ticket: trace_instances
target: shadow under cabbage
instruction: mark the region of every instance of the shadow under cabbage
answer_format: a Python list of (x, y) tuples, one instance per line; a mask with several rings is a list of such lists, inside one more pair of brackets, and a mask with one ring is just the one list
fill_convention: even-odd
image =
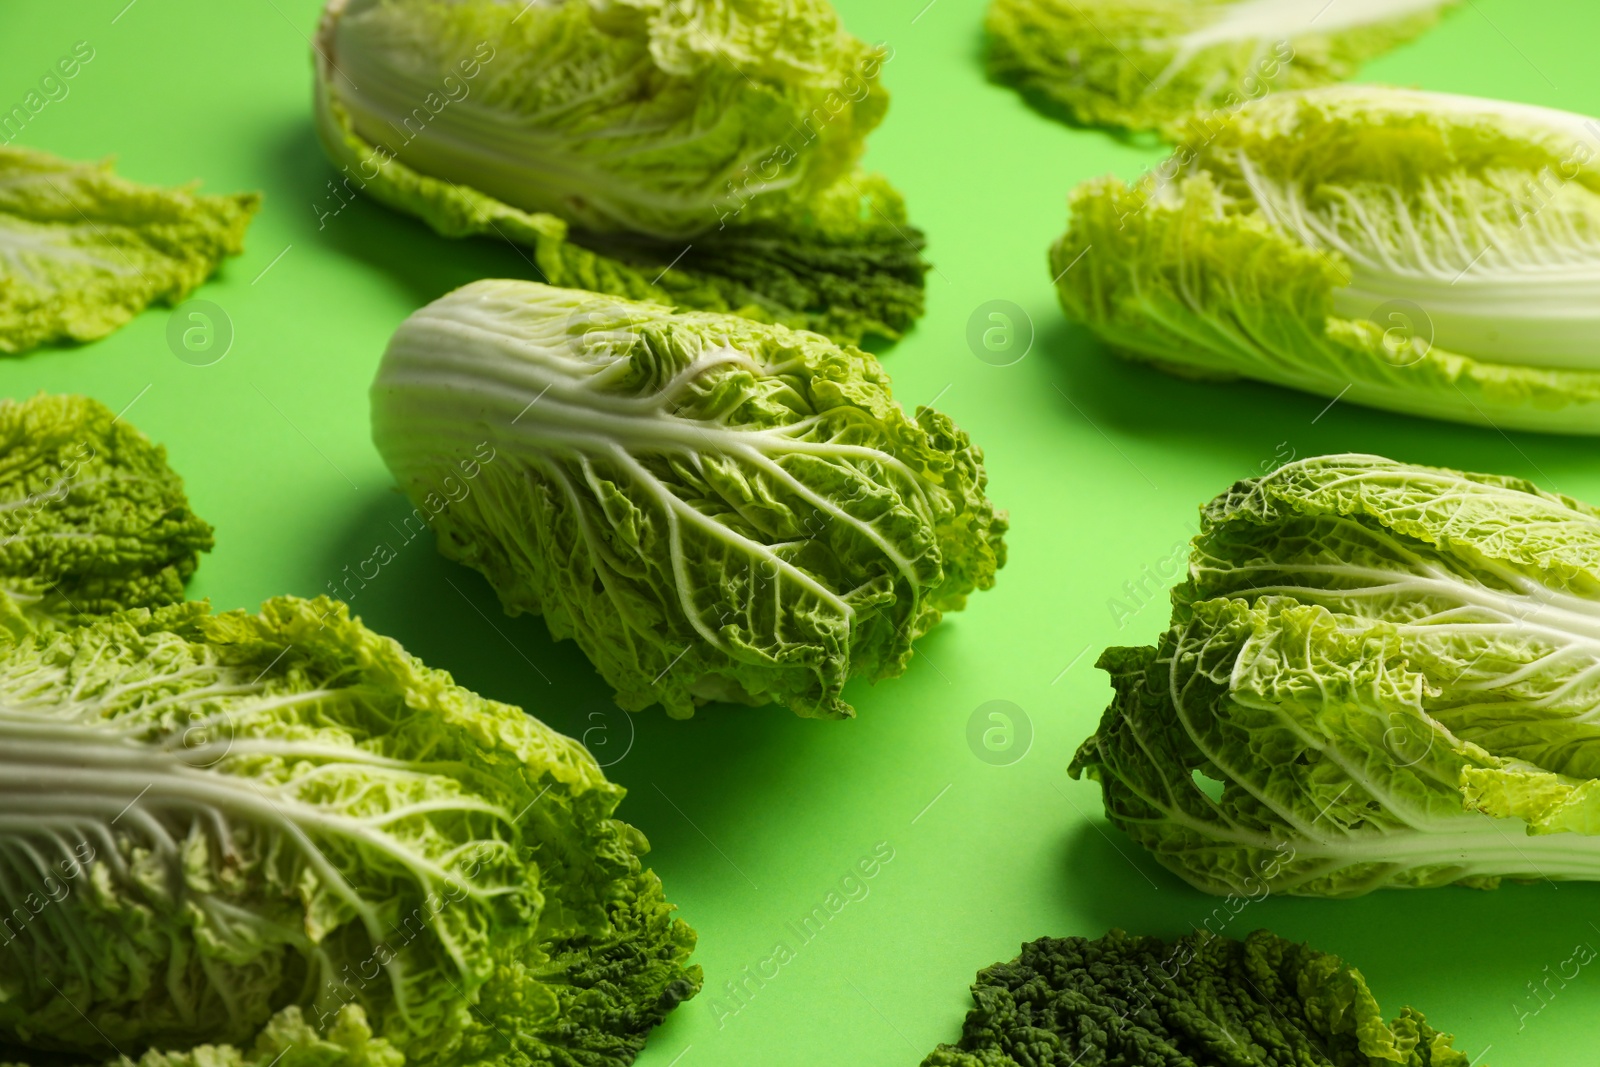
[(488, 277), (543, 280), (528, 251), (507, 241), (484, 238), (446, 238), (416, 218), (391, 209), (364, 194), (341, 188), (344, 175), (328, 160), (309, 121), (297, 121), (280, 132), (263, 160), (272, 188), (289, 190), (285, 195), (301, 201), (302, 207), (291, 202), (287, 213), (295, 222), (296, 241), (319, 245), (388, 276), (404, 287), (419, 306), (473, 281)]
[(1530, 477), (1545, 487), (1563, 471), (1593, 472), (1594, 441), (1579, 437), (1510, 432), (1390, 412), (1247, 379), (1223, 381), (1187, 380), (1116, 355), (1087, 329), (1056, 313), (1043, 316), (1034, 348), (1050, 364), (1055, 386), (1072, 402), (1060, 401), (1069, 418), (1087, 418), (1104, 432), (1163, 442), (1186, 452), (1199, 445), (1225, 449), (1241, 459), (1241, 477), (1250, 475), (1264, 458), (1287, 455), (1293, 458), (1350, 452), (1380, 454), (1399, 461)]

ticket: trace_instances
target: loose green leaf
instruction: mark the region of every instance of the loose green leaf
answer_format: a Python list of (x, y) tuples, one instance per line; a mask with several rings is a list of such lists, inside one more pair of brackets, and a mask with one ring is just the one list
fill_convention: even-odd
[(0, 146), (0, 353), (17, 354), (48, 343), (92, 341), (113, 332), (153, 302), (178, 303), (215, 271), (223, 258), (241, 252), (244, 233), (261, 200), (258, 194), (202, 197), (188, 188), (162, 188), (134, 183), (114, 175), (110, 161), (76, 164), (27, 148)]
[(856, 170), (867, 133), (880, 122), (888, 102), (879, 77), (888, 54), (848, 35), (825, 0), (711, 0), (687, 6), (636, 0), (511, 6), (490, 0), (333, 0), (325, 14), (316, 45), (318, 130), (349, 191), (362, 191), (450, 236), (484, 235), (528, 248), (543, 281), (637, 299), (649, 299), (817, 330), (851, 343), (871, 333), (896, 339), (923, 313), (923, 236), (907, 222), (901, 197), (883, 178)]
[(709, 700), (784, 703), (802, 716), (843, 717), (853, 713), (840, 691), (852, 677), (883, 678), (903, 672), (918, 638), (977, 589), (989, 588), (1004, 558), (1005, 517), (987, 501), (981, 453), (947, 417), (924, 407), (912, 419), (891, 398), (888, 380), (874, 357), (808, 332), (517, 281), (479, 281), (415, 312), (395, 333), (372, 388), (374, 441), (399, 482), (434, 528), (443, 554), (484, 571), (510, 613), (542, 613), (556, 638), (573, 637), (631, 711), (659, 702), (676, 717)]
[(1600, 122), (1577, 115), (1487, 100), (1361, 85), (1269, 97), (1183, 142), (1174, 158), (1130, 187), (1113, 178), (1088, 182), (1073, 193), (1071, 225), (1050, 256), (1063, 309), (1122, 354), (1188, 377), (1249, 377), (1384, 409), (1478, 424), (1549, 432), (1600, 433)]
[(1206, 891), (1253, 897), (1269, 892), (1348, 896), (1385, 886), (1420, 887), (1456, 882), (1491, 888), (1503, 878), (1600, 879), (1600, 733), (1591, 720), (1600, 692), (1600, 512), (1519, 480), (1402, 464), (1372, 456), (1333, 456), (1300, 461), (1236, 486), (1205, 508), (1186, 583), (1175, 589), (1172, 625), (1156, 647), (1108, 649), (1100, 660), (1117, 692), (1097, 731), (1079, 750), (1071, 771), (1100, 781), (1109, 817), (1171, 869)]
[(0, 401), (0, 627), (16, 631), (75, 624), (125, 609), (166, 606), (183, 600), (183, 586), (213, 542), (211, 527), (190, 511), (181, 480), (167, 464), (165, 451), (96, 401), (84, 397), (40, 395), (26, 401)]
[(1100, 940), (1044, 938), (1024, 945), (1018, 959), (981, 970), (971, 992), (977, 1006), (968, 1014), (960, 1043), (941, 1046), (923, 1061), (923, 1067), (1159, 1067), (1468, 1067), (1469, 1059), (1410, 1007), (1387, 1023), (1361, 974), (1338, 958), (1260, 930), (1241, 941), (1199, 933), (1170, 942), (1113, 931)]
[(1454, 0), (1163, 0), (992, 0), (987, 19), (990, 73), (1077, 124), (1175, 132), (1199, 112), (1206, 117), (1222, 116), (1270, 92), (1323, 86), (1350, 78), (1362, 63), (1430, 29)]
[(211, 614), (200, 603), (132, 613), (24, 640), (0, 662), (0, 953), (0, 1040), (6, 1059), (44, 1066), (62, 1061), (162, 1067), (613, 1067), (631, 1062), (652, 1026), (700, 987), (700, 968), (685, 966), (695, 937), (663, 900), (658, 879), (640, 864), (643, 836), (612, 816), (621, 796), (582, 747), (514, 708), (478, 697), (349, 618), (341, 603), (278, 598), (256, 613)]

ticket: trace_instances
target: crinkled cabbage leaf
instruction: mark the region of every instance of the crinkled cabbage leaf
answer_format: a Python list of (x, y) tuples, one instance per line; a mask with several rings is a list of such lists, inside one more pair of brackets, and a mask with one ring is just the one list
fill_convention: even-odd
[(573, 637), (630, 711), (659, 702), (676, 717), (709, 700), (785, 704), (802, 716), (841, 717), (853, 714), (840, 692), (851, 677), (884, 678), (904, 671), (916, 640), (973, 591), (990, 587), (1004, 558), (1005, 517), (986, 499), (981, 451), (945, 416), (926, 407), (909, 417), (891, 397), (888, 380), (874, 357), (818, 335), (714, 313), (690, 312), (527, 282), (489, 280), (468, 285), (412, 314), (391, 339), (372, 390), (374, 440), (396, 479), (432, 524), (444, 555), (482, 570), (510, 613), (540, 612), (557, 638)]
[(92, 341), (111, 333), (156, 300), (175, 305), (215, 272), (223, 258), (242, 252), (244, 234), (260, 202), (260, 195), (203, 196), (188, 188), (164, 188), (138, 184), (116, 176), (109, 161), (85, 163), (67, 161), (36, 150), (0, 145), (0, 354), (17, 354), (47, 343)]
[(1241, 941), (1200, 932), (1171, 942), (1114, 930), (1102, 939), (1045, 938), (1023, 945), (1019, 958), (981, 970), (971, 991), (975, 1003), (957, 1045), (942, 1045), (923, 1061), (923, 1067), (1137, 1067), (1225, 1064), (1236, 1067), (1468, 1067), (1469, 1059), (1411, 1007), (1387, 1022), (1360, 972), (1335, 957), (1260, 930)]
[(322, 139), (346, 186), (420, 218), (446, 236), (485, 235), (526, 247), (545, 282), (719, 311), (818, 330), (852, 343), (871, 333), (896, 338), (923, 312), (923, 237), (907, 223), (901, 197), (883, 178), (856, 170), (867, 133), (881, 121), (888, 102), (880, 73), (893, 54), (850, 37), (826, 0), (589, 0), (513, 5), (487, 0), (332, 0), (317, 37), (317, 112)]
[(1268, 892), (1347, 897), (1381, 887), (1426, 887), (1455, 882), (1492, 889), (1501, 879), (1600, 879), (1600, 607), (1600, 511), (1513, 478), (1408, 465), (1373, 456), (1349, 455), (1305, 459), (1236, 486), (1204, 508), (1186, 582), (1174, 590), (1172, 624), (1155, 647), (1111, 648), (1100, 659), (1116, 691), (1097, 732), (1082, 745), (1070, 769), (1100, 782), (1108, 816), (1170, 869), (1207, 892), (1256, 897)]
[(180, 477), (168, 466), (165, 451), (95, 400), (80, 396), (41, 394), (26, 401), (0, 401), (0, 627), (15, 632), (77, 623), (125, 609), (168, 606), (184, 599), (183, 586), (213, 542), (211, 527), (190, 510)]
[(1322, 86), (1348, 79), (1362, 63), (1428, 30), (1456, 0), (1169, 0), (992, 0), (987, 19), (990, 71), (995, 78), (1012, 85), (1071, 123), (1173, 133), (1190, 123), (1216, 120), (1269, 92)]
[(1600, 119), (1497, 101), (1363, 86), (1276, 95), (1251, 106), (1132, 187), (1108, 177), (1074, 191), (1070, 229), (1051, 251), (1062, 307), (1119, 352), (1187, 377), (1246, 376), (1379, 408), (1483, 425), (1549, 432), (1600, 433)]
[(0, 1059), (45, 1065), (70, 1062), (169, 1067), (613, 1066), (630, 1063), (652, 1027), (700, 985), (699, 968), (684, 965), (695, 941), (638, 858), (648, 847), (639, 832), (612, 817), (623, 790), (607, 782), (586, 750), (515, 708), (478, 697), (359, 624), (336, 601), (277, 598), (256, 615), (185, 604), (28, 637), (0, 659), (0, 945)]

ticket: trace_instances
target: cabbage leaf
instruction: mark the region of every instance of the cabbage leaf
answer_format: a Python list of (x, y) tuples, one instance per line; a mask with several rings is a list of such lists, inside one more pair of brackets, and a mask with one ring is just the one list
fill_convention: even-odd
[(630, 1063), (653, 1025), (700, 986), (699, 968), (685, 966), (695, 937), (663, 900), (658, 879), (640, 865), (645, 839), (612, 815), (624, 791), (608, 782), (585, 749), (516, 709), (476, 696), (359, 624), (336, 601), (276, 598), (258, 613), (211, 614), (203, 603), (137, 611), (25, 639), (0, 659), (0, 1039), (4, 1059), (44, 1065), (70, 1060), (151, 1067), (389, 1067), (441, 1065), (605, 1067)]
[(485, 573), (509, 613), (542, 613), (556, 638), (573, 637), (630, 711), (659, 702), (676, 717), (709, 700), (785, 704), (802, 716), (843, 717), (854, 713), (840, 692), (850, 677), (884, 678), (904, 671), (916, 640), (973, 591), (990, 587), (1003, 560), (1006, 518), (987, 501), (981, 451), (946, 416), (925, 407), (910, 418), (891, 397), (888, 380), (874, 357), (812, 333), (525, 282), (488, 280), (467, 286), (413, 313), (392, 338), (372, 388), (374, 441), (399, 483), (434, 527), (442, 553)]
[(1100, 782), (1109, 817), (1177, 874), (1209, 892), (1254, 897), (1270, 892), (1347, 897), (1385, 886), (1424, 887), (1456, 882), (1492, 889), (1501, 879), (1600, 878), (1600, 729), (1593, 720), (1600, 701), (1600, 511), (1517, 479), (1408, 465), (1373, 456), (1347, 455), (1305, 459), (1236, 486), (1204, 508), (1187, 580), (1174, 591), (1172, 624), (1155, 647), (1109, 648), (1100, 660), (1116, 691), (1097, 732), (1079, 750), (1070, 770)]
[(1510, 429), (1600, 434), (1600, 121), (1548, 109), (1447, 95), (1357, 85), (1266, 97), (1201, 138), (1182, 143), (1172, 160), (1131, 187), (1112, 177), (1088, 182), (1073, 193), (1071, 227), (1050, 254), (1063, 309), (1122, 354), (1188, 377), (1249, 377), (1388, 410)]
[(0, 145), (0, 354), (18, 354), (47, 343), (92, 341), (111, 333), (156, 300), (175, 305), (215, 272), (223, 258), (241, 253), (244, 233), (260, 203), (260, 195), (202, 196), (187, 188), (164, 188), (138, 184), (116, 176), (109, 161), (87, 163), (69, 162), (36, 150)]
[(1269, 92), (1323, 86), (1350, 78), (1362, 63), (1430, 29), (1454, 0), (1171, 0), (992, 0), (987, 19), (990, 73), (1075, 124), (1175, 133), (1200, 112), (1204, 118), (1220, 117)]
[(167, 464), (165, 451), (98, 402), (81, 396), (41, 394), (26, 401), (0, 401), (0, 627), (15, 632), (73, 624), (126, 609), (170, 605), (184, 600), (183, 586), (213, 542), (211, 527), (190, 510), (181, 479)]
[(1113, 930), (1102, 939), (1044, 938), (1023, 945), (1019, 958), (981, 970), (972, 989), (974, 1003), (958, 1045), (942, 1045), (924, 1060), (922, 1067), (1140, 1067), (1206, 1064), (1257, 1067), (1466, 1067), (1470, 1060), (1411, 1007), (1388, 1023), (1361, 974), (1338, 958), (1260, 930), (1241, 941), (1200, 932), (1170, 942)]
[(512, 6), (492, 0), (331, 0), (316, 41), (318, 131), (347, 188), (419, 217), (445, 236), (484, 235), (528, 248), (544, 282), (808, 327), (852, 343), (871, 333), (897, 339), (923, 311), (923, 236), (908, 224), (900, 195), (882, 178), (856, 169), (867, 136), (888, 107), (880, 75), (889, 54), (849, 36), (826, 0), (705, 0), (687, 5), (648, 0), (577, 0)]

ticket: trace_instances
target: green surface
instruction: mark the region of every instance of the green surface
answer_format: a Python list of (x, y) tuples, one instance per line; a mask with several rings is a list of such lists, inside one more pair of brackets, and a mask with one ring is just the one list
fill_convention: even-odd
[[(1166, 574), (1200, 504), (1230, 483), (1296, 455), (1352, 450), (1516, 475), (1600, 503), (1596, 443), (1426, 423), (1258, 385), (1189, 385), (1115, 360), (1059, 317), (1043, 262), (1074, 182), (1109, 170), (1131, 178), (1162, 154), (1048, 122), (981, 76), (979, 0), (840, 0), (849, 27), (896, 50), (883, 75), (895, 98), (867, 162), (891, 174), (930, 240), (929, 316), (884, 358), (905, 404), (935, 400), (987, 448), (994, 500), (1012, 511), (1011, 562), (997, 586), (918, 644), (923, 654), (903, 679), (846, 690), (861, 716), (851, 723), (805, 722), (777, 709), (707, 709), (685, 724), (651, 711), (627, 720), (572, 644), (552, 644), (540, 619), (505, 619), (484, 582), (391, 526), (407, 511), (368, 440), (366, 389), (389, 333), (414, 307), (480, 275), (528, 276), (525, 259), (506, 244), (452, 242), (364, 200), (338, 211), (311, 127), (308, 46), (316, 0), (88, 0), (68, 5), (11, 2), (0, 20), (0, 110), (20, 102), (79, 40), (96, 55), (31, 121), (19, 141), (75, 158), (117, 154), (125, 177), (169, 184), (200, 178), (210, 193), (262, 189), (268, 198), (243, 255), (196, 295), (225, 308), (236, 334), (227, 357), (204, 368), (176, 359), (166, 342), (167, 311), (155, 309), (103, 342), (0, 362), (0, 395), (85, 391), (163, 442), (219, 542), (190, 588), (223, 607), (254, 606), (271, 594), (324, 592), (357, 572), (385, 540), (397, 555), (349, 599), (368, 623), (484, 694), (514, 702), (589, 743), (631, 793), (621, 813), (648, 833), (668, 893), (699, 932), (707, 989), (654, 1036), (643, 1066), (909, 1064), (958, 1033), (973, 972), (1039, 935), (1100, 935), (1110, 926), (1171, 937), (1202, 925), (1238, 936), (1259, 925), (1354, 960), (1391, 1012), (1408, 1001), (1498, 1067), (1589, 1061), (1600, 1008), (1600, 969), (1566, 963), (1580, 944), (1600, 946), (1600, 886), (1543, 883), (1502, 889), (1379, 893), (1357, 901), (1265, 900), (1234, 916), (1164, 872), (1103, 823), (1095, 786), (1068, 780), (1064, 768), (1111, 693), (1092, 661), (1105, 644), (1149, 642), (1164, 626)], [(1367, 77), (1600, 113), (1593, 58), (1600, 8), (1577, 3), (1470, 0), (1437, 31), (1370, 66)], [(969, 315), (992, 299), (1014, 300), (1038, 327), (1033, 351), (1011, 367), (980, 362), (965, 341)], [(1033, 723), (1032, 749), (1009, 767), (986, 764), (967, 745), (968, 717), (990, 700), (1014, 701)], [(808, 942), (792, 928), (877, 847), (894, 854)], [(1130, 582), (1145, 588), (1119, 617), (1107, 604)]]

